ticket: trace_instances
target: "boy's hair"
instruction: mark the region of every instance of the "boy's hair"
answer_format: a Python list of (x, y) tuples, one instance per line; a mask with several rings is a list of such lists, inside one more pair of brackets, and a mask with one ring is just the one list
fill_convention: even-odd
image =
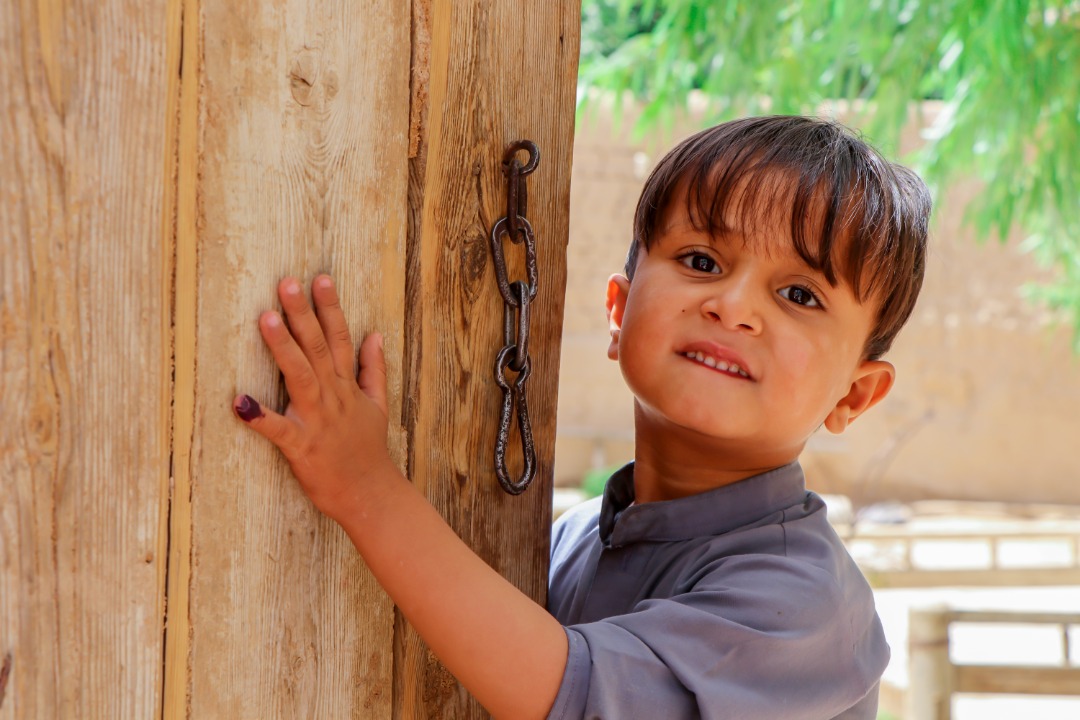
[(785, 210), (776, 205), (790, 197), (791, 235), (796, 251), (811, 268), (822, 273), (832, 286), (844, 279), (860, 303), (871, 297), (879, 303), (876, 321), (863, 350), (867, 360), (881, 358), (911, 314), (923, 281), (931, 198), (925, 184), (912, 171), (883, 159), (875, 150), (838, 123), (805, 117), (773, 116), (738, 120), (712, 127), (687, 138), (664, 157), (649, 176), (636, 209), (633, 238), (626, 264), (626, 276), (632, 279), (640, 247), (649, 250), (659, 222), (679, 183), (686, 183), (687, 212), (696, 229), (714, 236), (733, 230), (724, 219), (726, 210), (744, 224)]

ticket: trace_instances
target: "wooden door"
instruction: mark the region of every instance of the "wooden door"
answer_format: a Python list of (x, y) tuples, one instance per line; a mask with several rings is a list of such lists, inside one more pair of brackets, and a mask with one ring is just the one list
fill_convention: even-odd
[[(236, 391), (284, 404), (283, 386), (254, 325), (282, 274), (334, 273), (354, 337), (378, 329), (386, 338), (392, 406), (391, 443), (398, 461), (461, 535), (491, 564), (540, 602), (545, 585), (579, 16), (572, 1), (459, 0), (271, 0), (212, 3), (195, 0), (22, 0), (0, 8), (0, 181), (2, 363), (0, 367), (0, 717), (319, 717), (408, 718), (484, 716), (398, 616), (340, 530), (305, 501), (276, 451), (233, 419), (228, 404)], [(496, 485), (491, 460), (500, 401), (491, 368), (502, 341), (502, 307), (491, 269), (487, 234), (506, 202), (499, 163), (504, 145), (523, 136), (538, 142), (543, 159), (529, 181), (529, 217), (537, 231), (541, 289), (533, 306), (531, 405), (540, 471), (533, 487), (519, 498), (505, 495)]]

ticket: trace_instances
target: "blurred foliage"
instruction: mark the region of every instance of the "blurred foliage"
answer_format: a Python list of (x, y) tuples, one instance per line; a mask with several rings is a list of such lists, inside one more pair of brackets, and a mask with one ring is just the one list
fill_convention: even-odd
[(581, 109), (601, 95), (631, 96), (643, 104), (637, 132), (668, 126), (686, 113), (692, 92), (704, 106), (702, 125), (753, 114), (821, 114), (830, 102), (841, 101), (850, 113), (844, 119), (888, 155), (896, 156), (900, 130), (921, 100), (939, 100), (942, 106), (921, 150), (906, 159), (935, 190), (958, 176), (981, 178), (984, 187), (965, 214), (980, 239), (1005, 236), (1014, 225), (1026, 233), (1025, 247), (1056, 272), (1052, 282), (1028, 288), (1029, 294), (1063, 314), (1074, 327), (1074, 349), (1080, 352), (1080, 193), (1080, 0), (730, 0), (583, 0), (579, 97)]
[(592, 469), (585, 473), (581, 482), (581, 488), (589, 499), (602, 495), (608, 480), (621, 466), (617, 465), (609, 467)]

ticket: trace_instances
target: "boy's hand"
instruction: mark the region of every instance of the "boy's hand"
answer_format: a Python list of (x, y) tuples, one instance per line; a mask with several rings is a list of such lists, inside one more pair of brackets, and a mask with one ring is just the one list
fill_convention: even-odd
[[(386, 369), (379, 335), (367, 336), (359, 351), (359, 375), (353, 378), (353, 352), (349, 331), (329, 277), (317, 276), (312, 287), (317, 317), (294, 278), (284, 278), (277, 289), (290, 324), (287, 330), (277, 312), (263, 312), (259, 324), (263, 338), (284, 375), (290, 402), (283, 416), (262, 407), (245, 394), (234, 399), (234, 412), (283, 451), (302, 487), (318, 509), (342, 526), (383, 588), (443, 663), (496, 717), (546, 717), (557, 694), (566, 664), (568, 639), (559, 622), (471, 551), (426, 499), (394, 466), (387, 450)], [(505, 669), (529, 667), (527, 675), (508, 684)]]
[(288, 276), (279, 283), (278, 293), (289, 322), (288, 329), (276, 311), (263, 312), (258, 320), (261, 334), (283, 374), (290, 401), (283, 416), (267, 408), (248, 395), (237, 396), (232, 404), (237, 415), (281, 450), (305, 493), (321, 512), (336, 520), (362, 504), (361, 493), (375, 489), (365, 481), (388, 471), (397, 474), (387, 448), (387, 415), (386, 372), (381, 335), (369, 335), (359, 347), (359, 372), (354, 378), (353, 347), (348, 327), (330, 276), (320, 275), (313, 280), (312, 290), (316, 311), (312, 310), (297, 279)]

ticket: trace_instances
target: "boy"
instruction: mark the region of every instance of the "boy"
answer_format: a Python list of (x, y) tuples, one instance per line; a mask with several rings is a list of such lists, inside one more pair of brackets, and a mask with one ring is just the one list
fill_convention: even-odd
[[(625, 276), (612, 276), (607, 291), (610, 349), (635, 397), (636, 460), (611, 477), (603, 497), (567, 513), (554, 528), (548, 615), (471, 552), (390, 461), (386, 446), (385, 367), (378, 335), (366, 337), (359, 351), (360, 374), (354, 382), (351, 341), (329, 277), (320, 276), (312, 283), (317, 319), (292, 277), (278, 287), (292, 332), (273, 311), (260, 316), (261, 331), (285, 377), (291, 403), (284, 416), (262, 409), (247, 395), (233, 402), (239, 416), (280, 448), (315, 506), (342, 525), (375, 575), (440, 660), (498, 718), (873, 718), (888, 653), (869, 587), (828, 525), (822, 500), (805, 490), (797, 459), (808, 437), (821, 425), (837, 433), (888, 394), (895, 370), (880, 358), (911, 312), (922, 281), (930, 200), (923, 183), (832, 123), (793, 117), (744, 119), (712, 128), (685, 140), (658, 164), (639, 201)], [(506, 683), (505, 667), (528, 669)]]

